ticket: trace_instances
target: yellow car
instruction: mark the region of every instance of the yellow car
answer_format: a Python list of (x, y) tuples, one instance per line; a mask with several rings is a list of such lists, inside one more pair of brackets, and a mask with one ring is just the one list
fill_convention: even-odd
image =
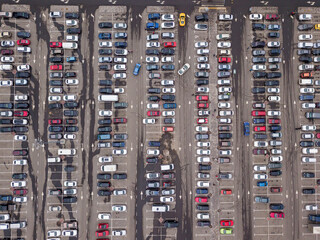
[(315, 24), (315, 30), (320, 30), (320, 24)]
[(185, 26), (185, 17), (186, 17), (185, 13), (180, 13), (179, 16), (179, 25), (181, 26)]

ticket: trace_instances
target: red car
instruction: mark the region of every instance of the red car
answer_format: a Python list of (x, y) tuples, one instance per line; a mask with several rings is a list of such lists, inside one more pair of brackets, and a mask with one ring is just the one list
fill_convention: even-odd
[(320, 139), (320, 133), (317, 133), (316, 136), (316, 138)]
[(196, 96), (196, 100), (199, 101), (208, 101), (209, 99), (208, 95), (202, 95), (200, 96)]
[(266, 114), (266, 112), (264, 111), (252, 111), (251, 114), (253, 116), (265, 116)]
[(200, 108), (209, 108), (209, 103), (198, 103), (197, 107)]
[(30, 45), (31, 41), (30, 43), (30, 40), (25, 39), (21, 39), (17, 41), (17, 44), (20, 45), (25, 46)]
[(108, 236), (109, 235), (109, 231), (105, 230), (103, 231), (96, 231), (96, 237), (101, 237)]
[(172, 127), (163, 127), (162, 130), (164, 132), (173, 132), (174, 130), (174, 128)]
[(27, 111), (14, 111), (14, 116), (19, 117), (25, 117), (29, 115), (29, 112)]
[(50, 119), (49, 121), (48, 119), (48, 124), (51, 125), (58, 124), (62, 124), (62, 120), (60, 119)]
[(61, 65), (51, 65), (50, 68), (50, 70), (62, 70), (63, 66)]
[(284, 218), (285, 214), (284, 216), (284, 213), (280, 212), (270, 212), (270, 217), (273, 218)]
[(198, 118), (197, 121), (198, 124), (207, 124), (208, 123), (208, 119), (206, 118)]
[(254, 129), (254, 131), (259, 132), (263, 132), (261, 131), (265, 132), (266, 131), (266, 127), (264, 126), (255, 126)]
[(176, 47), (176, 42), (164, 42), (164, 47)]
[(108, 227), (108, 223), (99, 223), (98, 226), (99, 229), (107, 229)]
[(219, 63), (230, 63), (231, 62), (231, 58), (229, 57), (219, 57), (218, 60)]
[(149, 116), (160, 116), (160, 111), (148, 111), (147, 114)]
[(282, 192), (282, 187), (271, 187), (270, 190), (272, 193), (278, 193)]
[(223, 195), (231, 195), (232, 194), (232, 190), (228, 189), (221, 189), (220, 194)]
[(221, 226), (233, 226), (234, 225), (234, 221), (232, 220), (221, 220), (220, 223)]
[(267, 14), (266, 16), (266, 20), (272, 21), (277, 20), (279, 19), (279, 15), (275, 14)]
[(206, 197), (196, 197), (195, 200), (196, 202), (200, 203), (204, 202), (208, 202), (208, 198)]
[(50, 42), (50, 47), (53, 48), (61, 48), (62, 46), (62, 42)]
[(271, 124), (280, 124), (281, 122), (281, 120), (279, 119), (268, 119), (268, 123)]
[(14, 51), (13, 50), (3, 49), (2, 51), (1, 49), (1, 54), (4, 55), (13, 55), (14, 53)]
[(125, 118), (114, 118), (113, 121), (114, 124), (126, 123), (127, 121), (127, 119)]
[(13, 195), (24, 196), (26, 196), (28, 192), (26, 189), (16, 189), (14, 190), (13, 191)]

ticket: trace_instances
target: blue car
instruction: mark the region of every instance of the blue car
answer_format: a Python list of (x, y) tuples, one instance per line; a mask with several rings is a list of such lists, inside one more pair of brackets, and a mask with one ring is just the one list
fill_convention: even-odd
[(268, 182), (266, 181), (259, 181), (258, 183), (257, 181), (257, 186), (260, 187), (264, 187), (268, 186)]
[(197, 188), (196, 191), (197, 194), (208, 194), (208, 189), (206, 188)]
[(155, 30), (159, 28), (159, 24), (158, 23), (154, 23), (150, 22), (146, 24), (146, 29), (149, 30)]
[(168, 109), (175, 109), (177, 105), (175, 104), (177, 103), (164, 103), (163, 106), (163, 108)]
[(72, 57), (68, 57), (66, 58), (67, 62), (72, 62), (70, 63), (75, 62), (77, 61), (77, 58), (73, 56)]
[(11, 195), (2, 195), (4, 196), (0, 196), (0, 200), (3, 201), (12, 201), (12, 199), (13, 199)]
[(160, 13), (151, 13), (149, 14), (148, 15), (148, 19), (151, 20), (155, 20), (160, 19)]
[(133, 73), (136, 77), (139, 73), (139, 71), (141, 67), (141, 64), (137, 63), (135, 66), (134, 71), (133, 69)]
[(98, 38), (101, 39), (111, 39), (112, 37), (111, 33), (99, 33)]
[(265, 118), (254, 118), (253, 121), (254, 124), (265, 124), (266, 123)]
[(250, 126), (249, 122), (244, 122), (244, 134), (245, 136), (249, 136), (250, 134)]
[(160, 147), (160, 142), (158, 141), (149, 141), (148, 145), (151, 147)]
[(114, 147), (125, 147), (125, 142), (121, 141), (122, 142), (113, 142), (112, 145)]

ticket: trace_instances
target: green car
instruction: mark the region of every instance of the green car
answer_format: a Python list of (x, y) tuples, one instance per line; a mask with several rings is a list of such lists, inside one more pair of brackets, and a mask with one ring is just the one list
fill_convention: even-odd
[(221, 228), (220, 231), (221, 234), (228, 234), (226, 235), (231, 234), (233, 233), (233, 229), (231, 228)]

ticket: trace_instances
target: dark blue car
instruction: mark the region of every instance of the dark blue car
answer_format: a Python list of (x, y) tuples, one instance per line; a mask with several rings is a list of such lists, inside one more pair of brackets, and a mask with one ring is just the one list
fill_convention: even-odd
[(149, 141), (149, 143), (148, 143), (150, 147), (160, 147), (160, 142), (158, 141)]
[(158, 23), (154, 23), (150, 22), (146, 24), (146, 29), (149, 30), (155, 30), (159, 28), (159, 24)]
[(98, 38), (101, 39), (111, 39), (112, 37), (111, 33), (99, 33)]
[(168, 109), (175, 109), (177, 105), (175, 104), (177, 103), (164, 103), (163, 106), (163, 108)]
[(249, 122), (244, 122), (244, 134), (245, 136), (249, 136), (250, 134), (250, 126)]
[(151, 13), (149, 14), (148, 15), (148, 19), (151, 20), (155, 20), (160, 19), (160, 13)]
[(197, 188), (196, 191), (197, 194), (208, 194), (208, 189), (206, 188)]
[(114, 147), (125, 147), (125, 142), (121, 141), (122, 142), (113, 142), (112, 145)]
[(139, 71), (141, 67), (141, 64), (137, 63), (135, 66), (134, 71), (133, 69), (133, 73), (136, 77), (139, 73)]
[(254, 118), (253, 121), (254, 124), (265, 124), (266, 120), (265, 122), (265, 118)]
[(0, 196), (0, 200), (3, 201), (12, 201), (12, 199), (13, 199), (11, 195), (2, 195), (4, 196)]

